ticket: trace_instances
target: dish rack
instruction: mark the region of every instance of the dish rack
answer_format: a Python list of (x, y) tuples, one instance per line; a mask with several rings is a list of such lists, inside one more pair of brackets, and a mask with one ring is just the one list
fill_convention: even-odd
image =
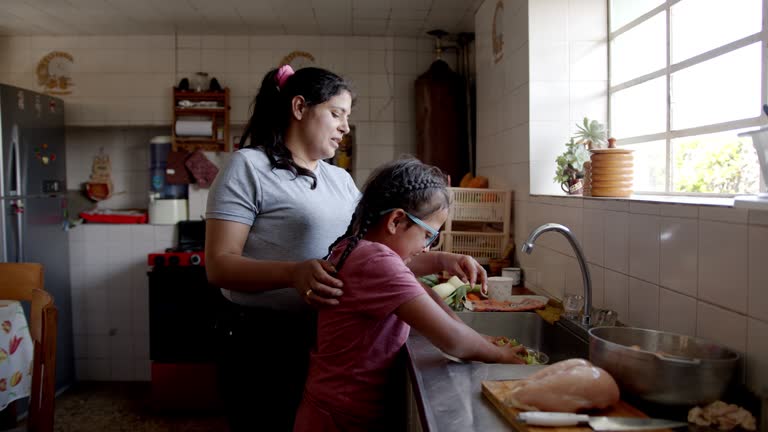
[[(445, 229), (440, 233), (439, 242), (431, 250), (450, 252), (468, 255), (474, 258), (481, 264), (488, 264), (491, 258), (498, 258), (503, 254), (509, 240), (511, 221), (511, 191), (498, 189), (454, 188), (448, 188), (452, 203), (448, 218), (445, 223)], [(487, 223), (502, 223), (502, 232), (470, 231), (453, 231), (453, 222), (476, 222), (480, 230)]]

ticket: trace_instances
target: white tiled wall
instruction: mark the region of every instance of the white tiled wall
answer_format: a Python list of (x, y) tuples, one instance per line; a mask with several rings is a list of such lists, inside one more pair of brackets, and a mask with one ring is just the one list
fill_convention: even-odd
[[(593, 281), (594, 306), (616, 309), (620, 320), (628, 324), (713, 339), (746, 354), (746, 383), (763, 398), (768, 398), (768, 243), (768, 213), (731, 208), (591, 198), (535, 196), (529, 194), (552, 190), (553, 161), (581, 117), (604, 119), (606, 110), (605, 87), (605, 2), (569, 0), (504, 0), (504, 58), (494, 65), (490, 48), (492, 18), (496, 2), (486, 1), (476, 14), (478, 103), (478, 173), (489, 177), (491, 186), (515, 190), (514, 219), (516, 244), (520, 244), (536, 226), (548, 222), (562, 223), (572, 229), (585, 251)], [(581, 289), (581, 281), (574, 255), (558, 234), (544, 234), (531, 255), (517, 254), (527, 285), (556, 297)]]
[[(356, 171), (353, 176), (361, 184), (373, 168), (402, 154), (415, 152), (414, 102), (413, 84), (418, 75), (425, 72), (434, 58), (432, 40), (424, 38), (305, 36), (193, 36), (148, 36), (94, 37), (0, 37), (0, 58), (14, 60), (0, 62), (0, 81), (39, 91), (35, 73), (37, 62), (50, 51), (59, 50), (73, 54), (72, 75), (74, 85), (72, 95), (62, 96), (66, 104), (68, 125), (88, 126), (171, 125), (171, 87), (184, 77), (189, 77), (199, 71), (205, 71), (231, 90), (231, 124), (242, 125), (249, 119), (249, 107), (265, 73), (278, 65), (282, 58), (295, 50), (307, 51), (315, 57), (317, 65), (341, 74), (353, 83), (358, 97), (350, 121), (357, 126)], [(110, 141), (132, 141), (145, 133), (119, 129), (101, 134)], [(93, 140), (93, 135), (79, 129), (69, 134), (67, 142), (82, 146)], [(442, 56), (450, 65), (455, 66), (455, 53), (447, 52)], [(112, 163), (121, 163), (122, 155), (113, 154)], [(144, 193), (147, 188), (141, 187), (128, 193)]]
[(93, 159), (101, 150), (110, 157), (112, 171), (111, 176), (113, 183), (113, 196), (98, 203), (99, 208), (115, 209), (146, 208), (148, 200), (149, 180), (149, 139), (154, 136), (170, 134), (168, 128), (159, 127), (66, 127), (66, 147), (67, 183), (70, 190), (83, 189), (83, 183), (87, 182), (91, 174)]
[(150, 380), (149, 344), (149, 297), (147, 271), (147, 254), (173, 246), (174, 226), (85, 224), (76, 227), (69, 232), (70, 245), (72, 298), (76, 372), (78, 380), (112, 380), (117, 381)]
[(560, 193), (560, 187), (551, 180), (554, 174), (556, 156), (564, 151), (564, 144), (575, 131), (575, 124), (585, 117), (603, 122), (607, 122), (607, 111), (605, 102), (607, 95), (607, 49), (606, 2), (602, 0), (547, 0), (528, 2), (528, 16), (530, 54), (528, 58), (530, 77), (530, 162), (538, 168), (530, 172), (531, 193)]

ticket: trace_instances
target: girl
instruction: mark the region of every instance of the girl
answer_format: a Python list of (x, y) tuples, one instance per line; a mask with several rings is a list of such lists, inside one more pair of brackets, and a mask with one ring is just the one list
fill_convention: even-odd
[[(206, 269), (210, 283), (221, 288), (229, 304), (220, 321), (219, 376), (222, 397), (232, 431), (291, 431), (304, 386), (310, 349), (316, 336), (314, 307), (334, 307), (342, 297), (342, 281), (332, 276), (333, 265), (318, 258), (325, 256), (328, 246), (345, 231), (360, 195), (349, 173), (322, 161), (333, 156), (343, 136), (349, 132), (348, 123), (354, 97), (350, 84), (332, 72), (317, 68), (304, 68), (294, 72), (288, 65), (266, 73), (254, 102), (253, 113), (241, 140), (242, 149), (233, 154), (229, 163), (217, 176), (209, 194), (206, 218)], [(476, 261), (466, 256), (442, 253), (421, 254), (408, 265), (417, 274), (428, 274), (445, 269), (465, 280), (485, 282), (485, 273)]]
[(438, 230), (448, 216), (449, 199), (445, 177), (441, 171), (413, 159), (403, 159), (378, 168), (367, 182), (346, 233), (332, 246), (329, 260), (335, 267), (345, 287), (344, 301), (337, 306), (319, 310), (317, 341), (310, 358), (310, 368), (302, 402), (297, 415), (294, 432), (316, 432), (397, 430), (397, 426), (386, 422), (396, 416), (387, 415), (387, 399), (392, 383), (397, 383), (395, 360), (413, 327), (444, 352), (462, 359), (489, 362), (524, 363), (518, 355), (525, 347), (499, 347), (447, 313), (420, 285), (406, 263), (427, 250), (438, 235)]

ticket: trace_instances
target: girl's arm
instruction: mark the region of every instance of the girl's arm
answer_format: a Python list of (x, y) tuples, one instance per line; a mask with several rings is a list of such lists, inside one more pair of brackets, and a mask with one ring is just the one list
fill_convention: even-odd
[(463, 323), (463, 321), (434, 290), (430, 287), (420, 282), (420, 283), (431, 299), (435, 301), (438, 306), (449, 315), (453, 319)]
[[(213, 284), (231, 290), (246, 292), (260, 292), (279, 288), (294, 287), (306, 301), (316, 304), (336, 305), (339, 301), (334, 298), (341, 295), (342, 282), (328, 274), (335, 271), (329, 262), (322, 260), (311, 260), (300, 262), (290, 262), (258, 260), (242, 256), (243, 249), (250, 230), (249, 226), (241, 223), (210, 218), (206, 222), (206, 238), (205, 243), (206, 269), (209, 281)], [(313, 292), (307, 298), (306, 293), (310, 288)]]
[(493, 363), (515, 363), (524, 364), (524, 360), (517, 354), (525, 349), (522, 345), (514, 348), (497, 346), (463, 323), (452, 318), (439, 307), (432, 299), (425, 295), (421, 295), (397, 307), (395, 311), (397, 316), (430, 340), (437, 347), (445, 353), (463, 360), (472, 360)]

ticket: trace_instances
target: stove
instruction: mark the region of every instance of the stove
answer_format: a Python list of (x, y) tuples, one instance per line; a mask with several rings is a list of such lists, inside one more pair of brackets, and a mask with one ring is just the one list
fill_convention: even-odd
[(150, 268), (159, 267), (175, 267), (198, 266), (205, 266), (204, 244), (205, 238), (205, 221), (182, 221), (177, 224), (178, 239), (175, 247), (166, 249), (164, 252), (152, 253), (148, 255), (147, 263)]
[(205, 255), (204, 250), (181, 250), (174, 248), (169, 248), (164, 252), (148, 254), (148, 265), (150, 269), (156, 267), (174, 267), (197, 266), (205, 266)]
[(204, 238), (204, 221), (199, 221), (177, 223), (178, 239), (176, 246), (161, 252), (148, 254), (150, 358), (151, 362), (151, 405), (158, 411), (197, 410), (215, 409), (220, 404), (217, 398), (215, 364), (215, 342), (218, 338), (217, 319), (218, 313), (226, 302), (219, 289), (209, 284), (205, 267)]

